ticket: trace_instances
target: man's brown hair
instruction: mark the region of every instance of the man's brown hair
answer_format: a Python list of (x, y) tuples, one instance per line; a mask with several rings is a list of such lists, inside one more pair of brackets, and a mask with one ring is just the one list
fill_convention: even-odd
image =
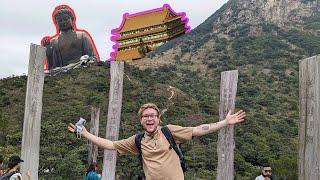
[(147, 104), (143, 104), (140, 108), (138, 112), (138, 115), (140, 119), (142, 118), (142, 114), (145, 109), (151, 108), (157, 111), (158, 115), (159, 118), (161, 114), (160, 115), (160, 111), (158, 107), (153, 103), (145, 103)]

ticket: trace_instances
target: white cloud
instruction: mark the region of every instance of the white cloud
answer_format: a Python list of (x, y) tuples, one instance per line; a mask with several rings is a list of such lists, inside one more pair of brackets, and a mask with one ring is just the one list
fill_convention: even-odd
[(210, 0), (166, 0), (168, 1), (160, 0), (119, 0), (115, 1), (107, 0), (80, 0), (74, 1), (68, 0), (62, 1), (58, 0), (52, 1), (43, 1), (31, 0), (27, 1), (9, 0), (1, 0), (1, 4), (0, 21), (2, 26), (0, 29), (0, 38), (2, 42), (0, 46), (0, 55), (1, 61), (5, 63), (0, 68), (0, 78), (7, 77), (13, 75), (20, 75), (27, 72), (29, 53), (29, 47), (30, 43), (40, 44), (42, 37), (55, 34), (55, 29), (51, 17), (52, 12), (57, 5), (66, 4), (73, 8), (77, 17), (77, 27), (88, 31), (94, 40), (99, 52), (101, 59), (104, 60), (108, 58), (111, 51), (113, 43), (110, 39), (110, 33), (111, 29), (118, 27), (122, 20), (122, 15), (127, 12), (131, 14), (138, 12), (161, 7), (165, 3), (169, 4), (177, 12), (186, 12), (189, 21), (189, 25), (194, 28), (201, 23), (223, 5), (228, 0), (218, 0), (214, 1)]

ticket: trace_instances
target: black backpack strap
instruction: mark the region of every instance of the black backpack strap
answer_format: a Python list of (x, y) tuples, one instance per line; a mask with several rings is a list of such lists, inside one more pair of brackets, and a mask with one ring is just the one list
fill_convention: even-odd
[(161, 128), (161, 130), (164, 135), (168, 141), (170, 145), (169, 148), (170, 149), (172, 149), (173, 148), (179, 157), (181, 165), (183, 172), (185, 172), (187, 170), (185, 162), (184, 157), (181, 150), (177, 145), (178, 144), (176, 144), (171, 132), (167, 126), (165, 126)]
[(16, 171), (15, 171), (8, 173), (8, 172), (4, 174), (0, 177), (0, 180), (9, 180), (12, 175), (16, 173)]
[(139, 158), (141, 166), (143, 166), (142, 159), (141, 143), (143, 136), (144, 138), (144, 133), (138, 133), (137, 135), (136, 133), (135, 140), (135, 144), (138, 150), (139, 154)]
[[(172, 135), (171, 132), (167, 126), (165, 126), (161, 128), (161, 130), (164, 135), (168, 141), (170, 145), (169, 148), (170, 149), (174, 148), (176, 145), (176, 144)], [(179, 155), (178, 152), (177, 154)]]

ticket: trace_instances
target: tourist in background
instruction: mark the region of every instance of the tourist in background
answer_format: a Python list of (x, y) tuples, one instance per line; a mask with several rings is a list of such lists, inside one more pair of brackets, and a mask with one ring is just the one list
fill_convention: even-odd
[(100, 180), (101, 178), (97, 172), (98, 168), (98, 166), (96, 162), (92, 162), (94, 163), (91, 163), (86, 173), (85, 180)]
[(256, 177), (255, 180), (274, 180), (274, 178), (272, 176), (272, 169), (270, 165), (268, 164), (264, 164), (262, 168), (262, 172), (261, 175)]

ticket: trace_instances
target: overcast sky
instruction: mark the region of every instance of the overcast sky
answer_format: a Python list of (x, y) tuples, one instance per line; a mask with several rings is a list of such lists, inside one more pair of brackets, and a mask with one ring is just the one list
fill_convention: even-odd
[(91, 35), (97, 47), (101, 60), (106, 60), (112, 50), (113, 43), (110, 39), (110, 33), (111, 29), (118, 27), (122, 21), (122, 15), (127, 12), (131, 14), (151, 9), (162, 7), (167, 2), (175, 12), (185, 12), (189, 20), (189, 24), (192, 29), (196, 27), (211, 15), (224, 4), (228, 0), (136, 0), (80, 0), (74, 1), (68, 0), (64, 1), (56, 0), (29, 0), (25, 1), (11, 0), (1, 0), (0, 5), (1, 5), (0, 18), (1, 25), (0, 32), (0, 39), (2, 43), (0, 46), (0, 56), (2, 64), (0, 67), (0, 78), (8, 77), (14, 75), (19, 75), (26, 74), (29, 59), (30, 43), (40, 44), (40, 40), (47, 35), (51, 36), (55, 34), (55, 28), (51, 16), (53, 11), (56, 6), (63, 4), (69, 5), (75, 12), (77, 19), (77, 28), (87, 30)]

